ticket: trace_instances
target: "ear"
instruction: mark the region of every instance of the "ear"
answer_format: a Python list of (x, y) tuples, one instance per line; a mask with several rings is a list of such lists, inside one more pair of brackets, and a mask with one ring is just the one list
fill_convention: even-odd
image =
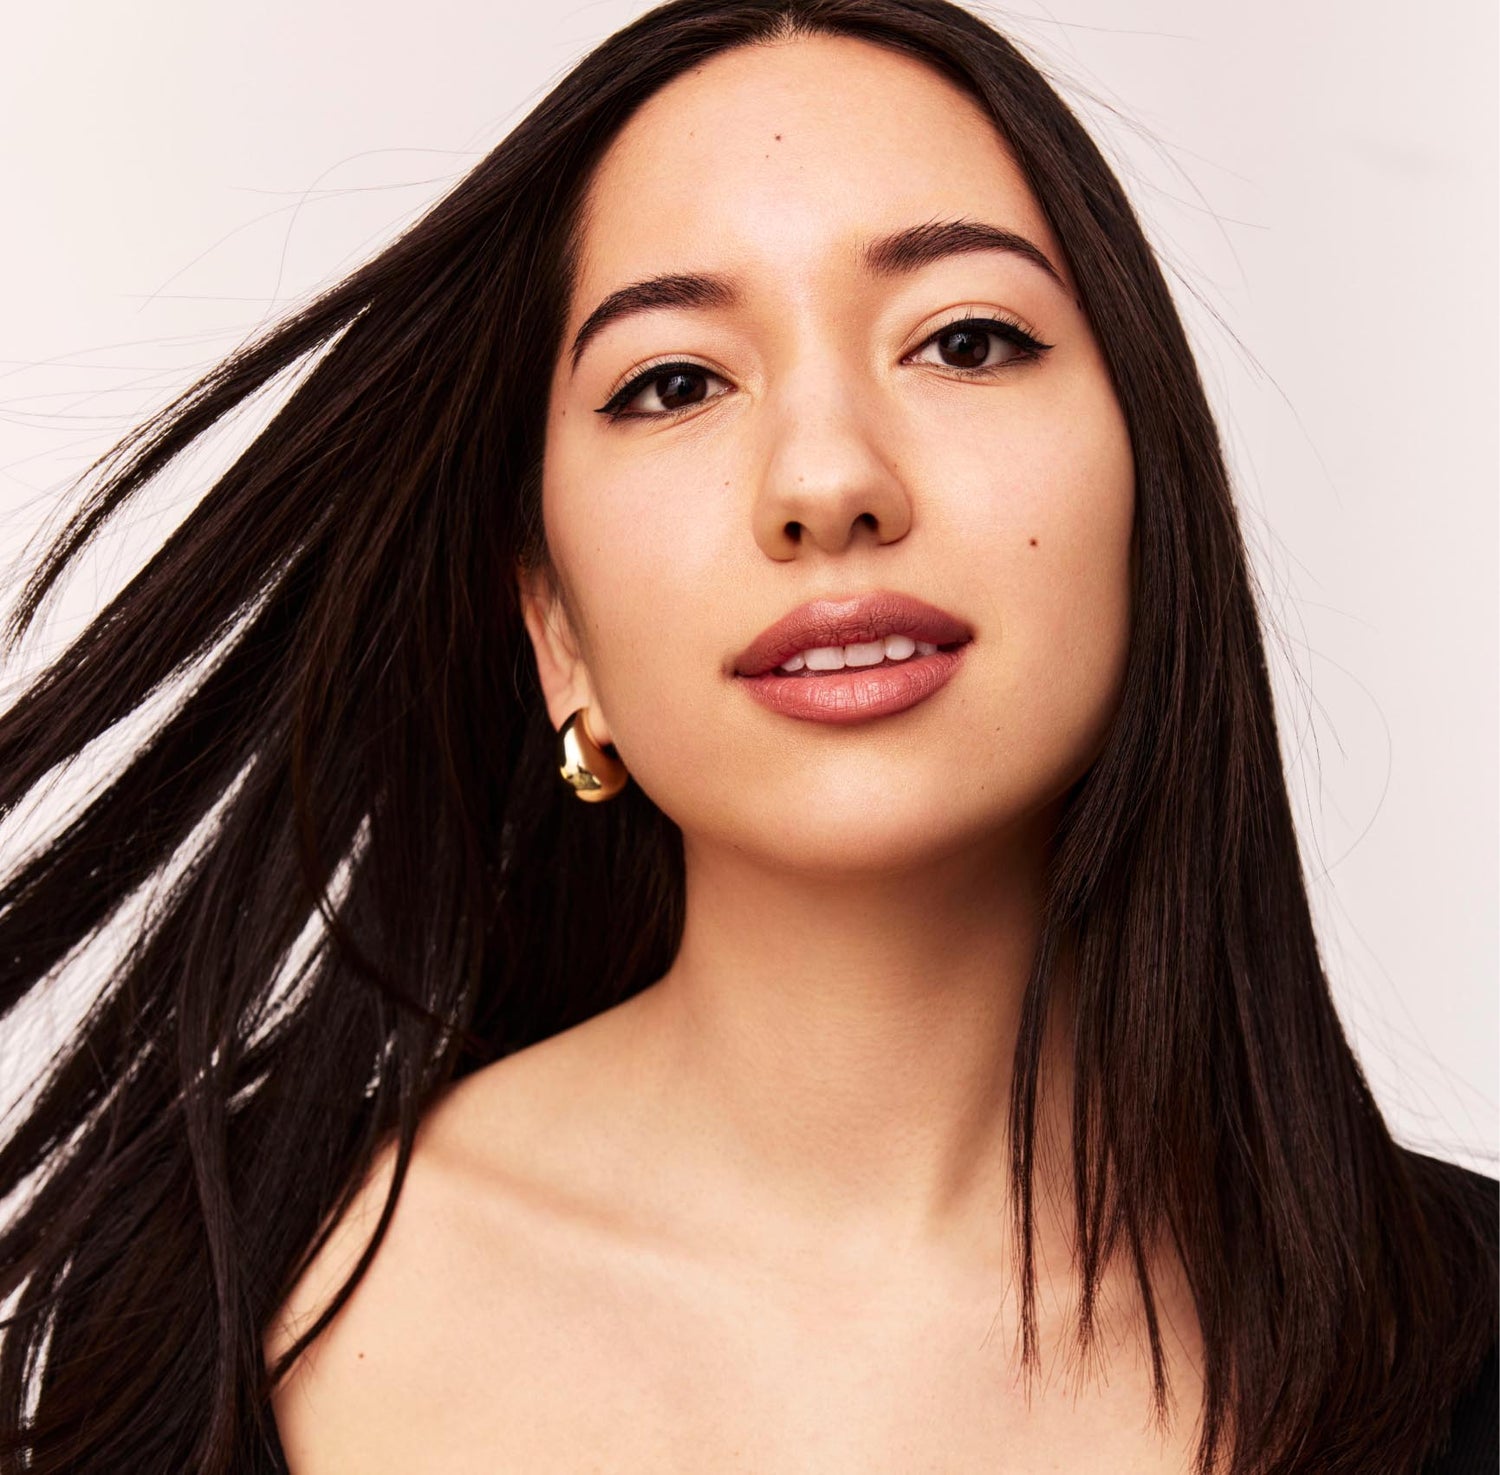
[(541, 570), (518, 571), (517, 576), (522, 614), (533, 649), (541, 686), (554, 729), (559, 729), (574, 711), (588, 707), (587, 730), (601, 746), (611, 743), (608, 725), (601, 710), (571, 622), (552, 580)]

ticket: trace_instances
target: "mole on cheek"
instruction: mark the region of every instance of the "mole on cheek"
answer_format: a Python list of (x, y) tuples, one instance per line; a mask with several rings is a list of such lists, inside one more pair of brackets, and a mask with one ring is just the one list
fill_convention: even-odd
[(1037, 540), (1034, 536), (1029, 541), (1030, 546), (1035, 547), (1037, 546)]

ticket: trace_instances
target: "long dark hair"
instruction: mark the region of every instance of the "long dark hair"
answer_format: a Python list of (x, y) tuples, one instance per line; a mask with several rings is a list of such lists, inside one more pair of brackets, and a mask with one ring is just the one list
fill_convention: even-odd
[[(1031, 63), (984, 21), (944, 0), (671, 0), (588, 54), (478, 167), (378, 257), (231, 357), (123, 443), (20, 593), (7, 637), (17, 643), (78, 553), (127, 501), (198, 438), (259, 393), (285, 403), (146, 565), (0, 719), (0, 816), (151, 698), (163, 715), (114, 778), (0, 884), (0, 1011), (34, 998), (90, 938), (148, 898), (116, 964), (14, 1119), (0, 1152), (0, 1189), (19, 1203), (0, 1235), (0, 1295), (11, 1298), (0, 1358), (0, 1461), (33, 1471), (284, 1469), (268, 1398), (276, 1380), (347, 1298), (385, 1233), (423, 1109), (446, 1084), (636, 993), (671, 964), (684, 917), (681, 832), (634, 784), (608, 806), (580, 806), (556, 775), (554, 741), (519, 612), (515, 571), (548, 566), (539, 507), (544, 404), (574, 284), (580, 195), (601, 152), (642, 101), (675, 76), (732, 46), (820, 33), (859, 37), (919, 58), (967, 90), (992, 117), (1062, 245), (1127, 419), (1137, 468), (1134, 621), (1122, 704), (1102, 754), (1066, 800), (1018, 1046), (1011, 1109), (1014, 1211), (1023, 1236), (1023, 1362), (1036, 1367), (1031, 1182), (1043, 1016), (1064, 945), (1076, 975), (1074, 1174), (1084, 1317), (1104, 1266), (1123, 1254), (1144, 1298), (1159, 1409), (1168, 1395), (1146, 1247), (1170, 1235), (1187, 1270), (1206, 1349), (1200, 1471), (1406, 1471), (1418, 1465), (1495, 1335), (1496, 1203), (1470, 1177), (1394, 1144), (1341, 1029), (1318, 957), (1283, 774), (1252, 585), (1216, 430), (1169, 289), (1120, 185), (1079, 123)], [(365, 1256), (318, 1322), (268, 1371), (261, 1348), (270, 1321), (390, 1136), (399, 1143), (389, 1198)]]

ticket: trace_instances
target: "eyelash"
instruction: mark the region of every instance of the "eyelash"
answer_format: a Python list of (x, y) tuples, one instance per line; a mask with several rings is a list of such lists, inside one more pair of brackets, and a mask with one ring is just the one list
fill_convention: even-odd
[[(1015, 322), (999, 318), (964, 316), (936, 329), (914, 352), (919, 352), (934, 342), (962, 328), (983, 330), (997, 335), (1019, 350), (1016, 356), (1002, 363), (965, 369), (943, 366), (966, 377), (989, 377), (1023, 363), (1037, 360), (1054, 345), (1041, 342)], [(659, 420), (672, 418), (700, 407), (704, 401), (661, 411), (627, 411), (623, 408), (644, 388), (673, 372), (713, 374), (703, 366), (689, 361), (666, 361), (648, 367), (625, 384), (596, 412), (614, 422), (631, 419)]]

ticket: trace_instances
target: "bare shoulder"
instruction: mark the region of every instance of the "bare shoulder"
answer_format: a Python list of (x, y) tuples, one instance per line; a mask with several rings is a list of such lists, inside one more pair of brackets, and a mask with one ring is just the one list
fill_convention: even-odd
[[(288, 1370), (272, 1398), (278, 1432), (293, 1475), (461, 1467), (460, 1450), (474, 1451), (473, 1394), (483, 1388), (492, 1413), (503, 1407), (505, 1388), (522, 1389), (517, 1356), (545, 1312), (546, 1286), (559, 1258), (557, 1182), (566, 1182), (584, 1150), (571, 1107), (594, 1033), (581, 1028), (516, 1053), (449, 1088), (424, 1114), (391, 1219), (376, 1254), (347, 1302)], [(269, 1366), (319, 1317), (356, 1265), (375, 1232), (394, 1179), (396, 1143), (384, 1143), (348, 1209), (280, 1309), (262, 1347)], [(451, 1465), (435, 1465), (434, 1430), (450, 1430), (456, 1442)]]
[[(282, 1445), (295, 1472), (337, 1468), (326, 1456), (334, 1449), (346, 1450), (345, 1441), (360, 1428), (349, 1407), (349, 1393), (358, 1387), (347, 1364), (365, 1360), (371, 1302), (389, 1299), (398, 1281), (411, 1273), (395, 1263), (402, 1255), (392, 1253), (395, 1229), (407, 1240), (413, 1182), (423, 1176), (408, 1169), (396, 1216), (373, 1263), (342, 1312), (301, 1354), (284, 1376), (273, 1396), (273, 1408)], [(274, 1366), (326, 1309), (357, 1264), (374, 1233), (393, 1180), (396, 1161), (395, 1142), (386, 1141), (350, 1205), (278, 1311), (262, 1348), (267, 1366)]]
[[(835, 1252), (806, 1267), (801, 1238), (788, 1244), (743, 1230), (738, 1198), (725, 1209), (693, 1158), (679, 1171), (667, 1110), (648, 1101), (659, 1072), (642, 1065), (638, 1011), (604, 1014), (485, 1068), (449, 1091), (426, 1112), (385, 1238), (349, 1300), (293, 1366), (273, 1397), (275, 1417), (292, 1475), (478, 1475), (501, 1469), (549, 1475), (607, 1468), (619, 1475), (715, 1470), (859, 1469), (872, 1475), (923, 1468), (971, 1471), (1093, 1470), (1108, 1449), (1111, 1475), (1186, 1469), (1197, 1399), (1192, 1338), (1168, 1337), (1173, 1393), (1188, 1395), (1170, 1432), (1143, 1427), (1150, 1373), (1135, 1355), (1128, 1297), (1106, 1322), (1103, 1354), (1083, 1397), (1071, 1378), (1051, 1379), (1034, 1403), (1011, 1385), (1014, 1315), (992, 1266), (859, 1253), (845, 1266)], [(392, 1184), (395, 1150), (386, 1146), (329, 1241), (284, 1304), (264, 1351), (273, 1360), (319, 1315), (366, 1248)], [(1193, 1331), (1192, 1299), (1170, 1280), (1162, 1285), (1169, 1328)], [(1064, 1344), (1047, 1331), (1048, 1357)]]

